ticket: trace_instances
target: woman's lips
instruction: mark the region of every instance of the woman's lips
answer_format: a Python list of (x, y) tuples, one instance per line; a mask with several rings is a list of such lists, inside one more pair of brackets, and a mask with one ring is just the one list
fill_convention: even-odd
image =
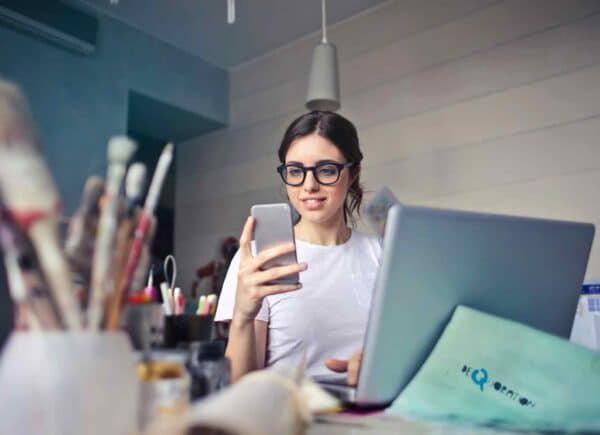
[(303, 199), (302, 202), (307, 210), (317, 210), (323, 207), (325, 200), (324, 198), (311, 198), (307, 199)]

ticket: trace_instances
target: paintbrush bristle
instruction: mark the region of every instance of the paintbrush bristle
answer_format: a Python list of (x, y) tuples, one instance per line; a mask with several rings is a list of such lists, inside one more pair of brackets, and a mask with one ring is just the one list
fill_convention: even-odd
[(37, 144), (32, 116), (25, 99), (18, 87), (14, 84), (0, 79), (0, 147), (6, 147), (10, 146), (14, 143), (27, 144), (37, 148)]
[(32, 117), (27, 104), (18, 87), (9, 82), (0, 80), (0, 191), (4, 197), (7, 207), (13, 210), (32, 210), (41, 211), (55, 210), (59, 201), (58, 193), (47, 167), (45, 160), (41, 154), (38, 146)]
[(136, 150), (137, 146), (135, 142), (125, 136), (115, 136), (110, 139), (108, 146), (108, 158), (109, 162), (113, 163), (121, 163), (125, 164), (131, 157)]
[(140, 197), (145, 184), (146, 178), (146, 167), (143, 163), (137, 162), (131, 165), (127, 172), (125, 185), (125, 189), (126, 197), (130, 200), (134, 200)]

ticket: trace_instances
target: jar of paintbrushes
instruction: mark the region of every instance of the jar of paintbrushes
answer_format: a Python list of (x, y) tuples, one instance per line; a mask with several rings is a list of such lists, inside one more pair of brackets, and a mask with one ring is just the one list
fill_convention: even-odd
[(149, 251), (156, 222), (154, 213), (164, 179), (172, 159), (173, 145), (167, 145), (160, 158), (144, 203), (140, 204), (145, 185), (145, 167), (140, 164), (127, 166), (136, 149), (135, 143), (125, 137), (112, 138), (108, 145), (108, 169), (105, 180), (92, 176), (85, 185), (81, 205), (70, 219), (66, 240), (60, 238), (58, 228), (61, 218), (61, 200), (41, 150), (28, 106), (16, 85), (0, 80), (0, 241), (11, 296), (23, 330), (12, 332), (0, 360), (0, 409), (6, 410), (0, 420), (0, 434), (102, 434), (131, 435), (138, 430), (138, 383), (135, 357), (128, 336), (120, 330), (123, 306), (129, 296), (142, 288), (149, 266)]

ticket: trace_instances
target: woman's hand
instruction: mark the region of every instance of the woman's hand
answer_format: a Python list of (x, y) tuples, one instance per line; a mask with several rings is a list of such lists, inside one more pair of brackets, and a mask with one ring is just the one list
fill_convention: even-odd
[(363, 349), (359, 349), (347, 360), (341, 360), (333, 358), (327, 359), (325, 363), (326, 367), (332, 371), (340, 373), (347, 372), (347, 384), (351, 386), (355, 386), (357, 384), (359, 372), (363, 354)]
[(292, 291), (301, 288), (301, 284), (266, 284), (276, 279), (301, 272), (307, 269), (306, 263), (299, 263), (291, 265), (274, 267), (265, 270), (261, 270), (265, 263), (286, 253), (293, 252), (295, 248), (293, 244), (288, 244), (264, 250), (255, 257), (252, 256), (251, 247), (252, 233), (255, 221), (253, 217), (248, 217), (243, 229), (240, 239), (240, 266), (238, 274), (236, 298), (233, 316), (234, 320), (245, 322), (254, 320), (260, 309), (264, 298), (270, 295)]

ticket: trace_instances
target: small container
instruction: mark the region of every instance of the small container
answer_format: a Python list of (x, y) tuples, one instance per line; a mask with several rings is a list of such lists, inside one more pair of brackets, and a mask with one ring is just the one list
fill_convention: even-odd
[(187, 365), (191, 378), (190, 400), (194, 401), (204, 397), (229, 385), (230, 381), (230, 361), (225, 355), (225, 341), (202, 341), (190, 344), (189, 355)]
[(138, 417), (140, 429), (145, 430), (149, 422), (162, 417), (182, 414), (188, 408), (190, 395), (190, 378), (185, 367), (187, 352), (173, 350), (153, 351), (149, 356), (150, 360), (141, 360), (138, 364), (138, 378), (140, 382), (140, 404)]

